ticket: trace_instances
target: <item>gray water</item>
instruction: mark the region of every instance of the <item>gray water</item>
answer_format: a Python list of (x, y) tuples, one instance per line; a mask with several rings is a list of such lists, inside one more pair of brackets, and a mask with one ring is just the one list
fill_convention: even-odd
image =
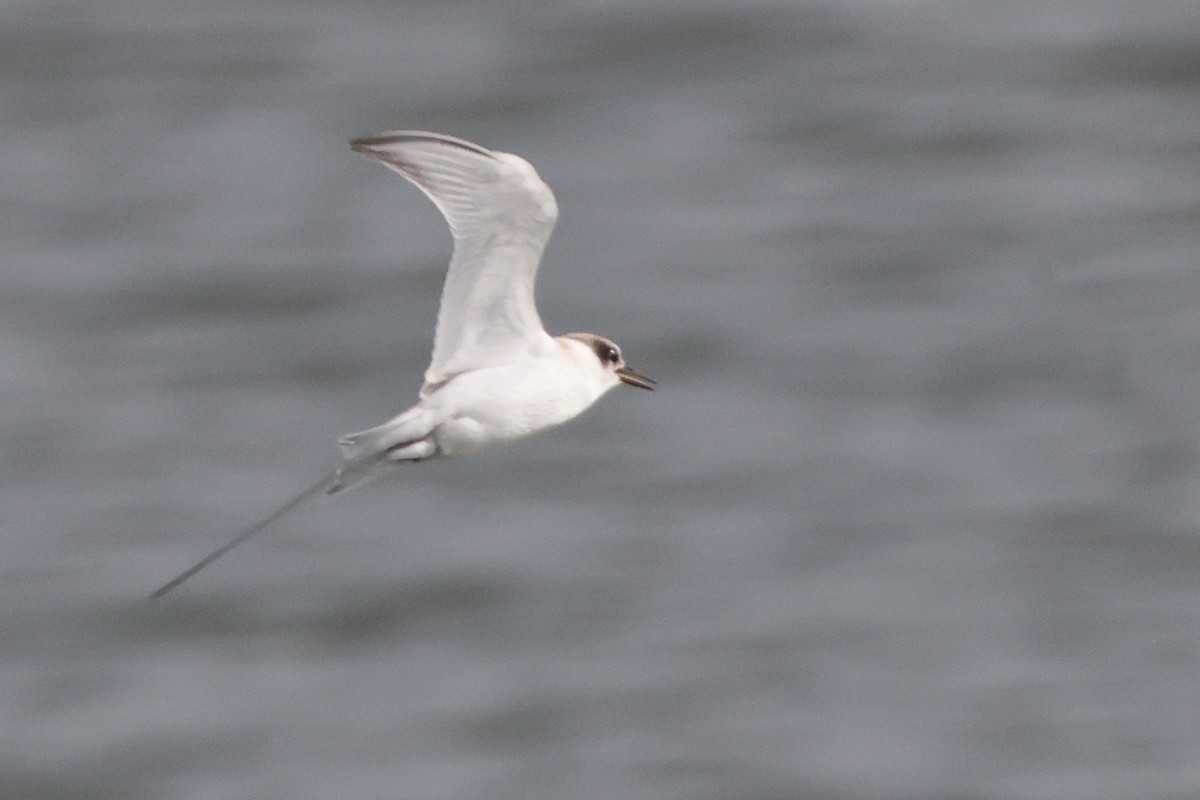
[[(708, 2), (340, 2), (333, 0), (9, 0), (0, 7), (0, 377), (4, 465), (0, 494), (0, 796), (6, 800), (512, 798), (863, 799), (1196, 798), (1200, 793), (1200, 7), (1192, 0)], [(336, 435), (378, 423), (413, 401), (426, 361), (450, 237), (435, 210), (411, 185), (348, 150), (348, 139), (398, 126), (444, 131), (527, 156), (555, 189), (563, 211), (538, 290), (551, 331), (594, 330), (619, 340), (632, 364), (660, 380), (659, 392), (617, 391), (565, 429), (470, 459), (419, 465), (353, 495), (306, 507), (155, 605), (146, 593), (337, 463)]]

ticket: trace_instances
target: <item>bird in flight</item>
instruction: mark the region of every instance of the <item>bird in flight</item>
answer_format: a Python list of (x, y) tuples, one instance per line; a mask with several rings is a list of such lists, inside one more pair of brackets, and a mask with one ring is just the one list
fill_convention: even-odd
[(589, 332), (550, 336), (544, 329), (535, 304), (534, 287), (540, 260), (559, 213), (554, 195), (528, 162), (513, 154), (491, 150), (452, 136), (416, 131), (395, 131), (352, 141), (352, 150), (378, 160), (419, 187), (444, 215), (453, 236), (453, 250), (441, 298), (431, 358), (416, 404), (381, 425), (338, 439), (343, 459), (341, 466), (153, 592), (150, 599), (158, 599), (310, 497), (336, 494), (404, 463), (464, 455), (552, 428), (577, 416), (619, 383), (652, 391), (653, 380), (627, 365), (619, 347), (607, 338)]

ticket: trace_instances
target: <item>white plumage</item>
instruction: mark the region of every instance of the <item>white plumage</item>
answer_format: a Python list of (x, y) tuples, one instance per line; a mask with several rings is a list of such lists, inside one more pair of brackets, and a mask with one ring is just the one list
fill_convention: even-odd
[(534, 286), (541, 257), (559, 214), (553, 193), (525, 159), (445, 135), (411, 131), (396, 131), (353, 141), (353, 149), (378, 160), (419, 187), (442, 212), (453, 234), (454, 246), (439, 309), (431, 359), (416, 404), (379, 426), (341, 437), (342, 466), (154, 592), (159, 598), (312, 495), (338, 493), (400, 463), (466, 454), (554, 427), (580, 414), (619, 382), (650, 390), (654, 381), (626, 365), (615, 342), (594, 334), (574, 333), (552, 338), (543, 328), (535, 303)]

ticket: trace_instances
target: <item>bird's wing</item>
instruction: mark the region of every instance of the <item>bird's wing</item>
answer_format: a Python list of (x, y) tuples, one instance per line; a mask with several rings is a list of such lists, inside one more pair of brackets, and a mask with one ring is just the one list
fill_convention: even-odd
[(525, 354), (538, 355), (555, 346), (543, 327), (535, 305), (534, 286), (540, 259), (558, 216), (554, 195), (528, 162), (512, 154), (496, 152), (451, 136), (422, 132), (396, 131), (352, 141), (352, 149), (378, 160), (416, 185), (431, 199), (445, 217), (453, 234), (454, 246), (439, 309), (431, 362), (425, 374), (424, 395), (457, 373), (511, 362)]

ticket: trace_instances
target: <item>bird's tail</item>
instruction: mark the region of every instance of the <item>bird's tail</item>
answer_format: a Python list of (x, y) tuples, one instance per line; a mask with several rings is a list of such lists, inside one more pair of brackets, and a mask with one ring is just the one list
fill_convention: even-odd
[(233, 537), (220, 547), (157, 589), (150, 595), (150, 599), (160, 598), (227, 553), (291, 511), (300, 504), (314, 496), (322, 494), (329, 495), (337, 494), (364, 483), (384, 471), (387, 461), (378, 457), (367, 457), (345, 463), (335, 471), (325, 476), (302, 491), (271, 513)]
[[(437, 448), (435, 443), (430, 440), (430, 435), (437, 423), (435, 413), (427, 408), (416, 406), (382, 424), (366, 430), (340, 437), (339, 444), (346, 463), (337, 474), (341, 475), (344, 471), (349, 476), (355, 474), (364, 466), (368, 471), (380, 463), (394, 463), (400, 461), (417, 461), (435, 455)], [(352, 478), (351, 483), (358, 481)]]
[(437, 446), (427, 437), (430, 431), (430, 411), (417, 407), (379, 426), (354, 434), (343, 436), (339, 441), (345, 460), (342, 466), (305, 489), (276, 510), (235, 536), (201, 560), (160, 587), (150, 595), (151, 600), (160, 598), (209, 565), (313, 496), (339, 494), (366, 482), (402, 461), (416, 461), (434, 455)]
[(326, 495), (339, 494), (366, 483), (386, 470), (393, 463), (385, 458), (378, 455), (368, 454), (353, 460), (348, 460), (340, 467), (326, 478), (319, 491)]

